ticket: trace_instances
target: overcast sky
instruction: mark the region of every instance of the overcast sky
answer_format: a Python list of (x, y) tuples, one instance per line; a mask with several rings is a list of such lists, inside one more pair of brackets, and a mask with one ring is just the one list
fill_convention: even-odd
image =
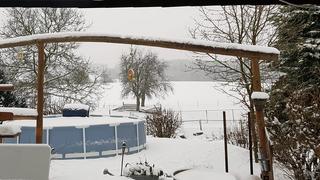
[[(194, 23), (193, 18), (198, 17), (198, 7), (181, 7), (177, 8), (135, 8), (95, 9), (83, 9), (87, 22), (91, 23), (91, 27), (86, 31), (93, 32), (98, 32), (135, 35), (144, 36), (150, 36), (172, 38), (191, 38), (188, 32), (188, 28), (192, 27)], [(110, 67), (113, 67), (117, 64), (122, 53), (128, 50), (129, 45), (98, 43), (86, 43), (81, 45), (79, 50), (82, 55), (90, 58), (93, 62), (98, 63), (105, 64)], [(172, 59), (177, 59), (190, 58), (192, 54), (185, 51), (172, 50), (160, 48), (155, 48), (145, 47), (157, 53), (161, 59), (169, 60)]]
[[(110, 33), (124, 35), (151, 36), (153, 37), (176, 38), (190, 38), (188, 29), (194, 26), (194, 18), (199, 17), (198, 7), (185, 7), (163, 8), (158, 7), (156, 8), (107, 8), (85, 9), (79, 9), (84, 13), (86, 21), (91, 25), (87, 31), (89, 32)], [(129, 50), (130, 45), (99, 43), (82, 43), (79, 49), (80, 54), (90, 59), (93, 63), (100, 64), (105, 64), (111, 68), (120, 62), (120, 58), (121, 54)], [(164, 60), (187, 59), (191, 59), (192, 53), (185, 51), (173, 50), (160, 48), (144, 47), (144, 49), (150, 49), (158, 54), (160, 58)], [(5, 17), (3, 15), (3, 7), (0, 10), (0, 24), (5, 21)]]

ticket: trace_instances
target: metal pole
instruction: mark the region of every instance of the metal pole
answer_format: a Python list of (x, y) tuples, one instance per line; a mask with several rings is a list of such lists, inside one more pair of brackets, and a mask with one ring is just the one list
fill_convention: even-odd
[[(271, 155), (267, 153), (270, 152), (270, 148), (268, 142), (265, 130), (265, 124), (264, 120), (263, 107), (259, 107), (255, 106), (256, 108), (256, 121), (258, 129), (259, 141), (259, 146), (261, 157), (268, 161), (269, 163), (269, 167), (268, 171), (262, 171), (261, 174), (262, 179), (266, 179), (273, 180), (273, 173), (271, 161)], [(261, 91), (260, 68), (259, 70), (259, 60), (255, 58), (254, 57), (251, 61), (252, 81), (252, 87), (253, 91)]]
[(224, 142), (225, 158), (225, 170), (228, 174), (228, 156), (227, 141), (227, 135), (226, 120), (226, 113), (227, 112), (223, 111), (223, 120), (224, 136)]
[(202, 131), (202, 124), (200, 119), (199, 121), (200, 131)]
[(250, 112), (248, 112), (248, 123), (249, 137), (248, 136), (249, 140), (249, 151), (250, 167), (250, 174), (253, 175), (253, 164), (252, 149), (252, 142), (251, 127), (251, 119)]
[(123, 167), (124, 154), (126, 147), (127, 147), (125, 142), (123, 142), (122, 145), (122, 155), (121, 168), (121, 175), (122, 177)]
[(208, 124), (208, 110), (205, 110), (206, 116), (206, 120)]
[(37, 88), (37, 114), (38, 112), (36, 127), (36, 142), (37, 144), (41, 144), (42, 143), (43, 125), (43, 119), (44, 99), (44, 74), (45, 64), (45, 60), (44, 43), (41, 42), (37, 44), (38, 50), (38, 61)]

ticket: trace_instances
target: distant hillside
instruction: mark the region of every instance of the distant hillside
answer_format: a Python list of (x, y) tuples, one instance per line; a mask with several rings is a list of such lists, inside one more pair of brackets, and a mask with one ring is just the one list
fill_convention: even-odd
[[(191, 60), (170, 60), (165, 62), (168, 64), (168, 68), (165, 72), (167, 75), (169, 80), (172, 81), (211, 81), (214, 80), (206, 76), (204, 72), (199, 70), (194, 70), (193, 67), (195, 67), (194, 62)], [(114, 80), (115, 79), (119, 79), (119, 70), (120, 68), (121, 67), (117, 66), (113, 68), (108, 68), (106, 65), (96, 64), (93, 67), (97, 70), (101, 71), (102, 69), (106, 69), (110, 79)]]
[(206, 76), (204, 72), (199, 70), (194, 70), (195, 65), (194, 65), (192, 60), (173, 60), (169, 61), (166, 61), (168, 65), (168, 67), (166, 71), (166, 73), (170, 81), (210, 81), (213, 80)]

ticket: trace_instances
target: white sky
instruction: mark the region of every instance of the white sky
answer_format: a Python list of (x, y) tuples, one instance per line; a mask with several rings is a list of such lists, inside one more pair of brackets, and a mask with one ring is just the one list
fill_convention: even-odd
[[(188, 30), (194, 23), (193, 18), (198, 17), (198, 7), (180, 7), (176, 8), (124, 8), (104, 9), (106, 8), (98, 9), (83, 9), (87, 21), (93, 25), (86, 31), (93, 32), (98, 32), (135, 35), (144, 36), (150, 36), (172, 38), (190, 38)], [(113, 67), (121, 61), (119, 59), (122, 53), (128, 51), (129, 45), (98, 43), (86, 43), (81, 45), (79, 50), (81, 54), (86, 57), (89, 57), (92, 62), (101, 64), (105, 64), (109, 67)], [(160, 58), (165, 60), (176, 59), (191, 58), (192, 53), (184, 51), (173, 50), (158, 48), (144, 47), (150, 49), (158, 54)]]
[[(194, 18), (199, 17), (198, 7), (181, 7), (167, 8), (154, 7), (150, 8), (107, 8), (85, 9), (79, 9), (84, 13), (87, 23), (91, 24), (90, 28), (86, 31), (91, 32), (114, 33), (114, 34), (127, 35), (148, 36), (170, 38), (191, 38), (189, 34), (188, 29), (194, 26)], [(81, 55), (90, 59), (93, 63), (100, 64), (105, 64), (111, 68), (119, 63), (121, 54), (128, 51), (130, 45), (99, 43), (82, 43), (79, 49)], [(175, 50), (160, 48), (144, 47), (144, 49), (149, 49), (158, 54), (160, 59), (166, 60), (181, 59), (191, 59), (192, 54), (191, 52)], [(0, 24), (5, 21), (5, 17), (0, 17)], [(3, 7), (0, 10), (0, 15), (3, 15)]]

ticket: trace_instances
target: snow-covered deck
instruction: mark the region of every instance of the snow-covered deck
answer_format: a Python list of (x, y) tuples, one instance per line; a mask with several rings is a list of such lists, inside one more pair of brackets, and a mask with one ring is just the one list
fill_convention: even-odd
[(14, 114), (12, 115), (19, 116), (37, 116), (38, 114), (36, 109), (24, 108), (20, 108), (4, 107), (0, 107), (0, 112), (9, 112)]

